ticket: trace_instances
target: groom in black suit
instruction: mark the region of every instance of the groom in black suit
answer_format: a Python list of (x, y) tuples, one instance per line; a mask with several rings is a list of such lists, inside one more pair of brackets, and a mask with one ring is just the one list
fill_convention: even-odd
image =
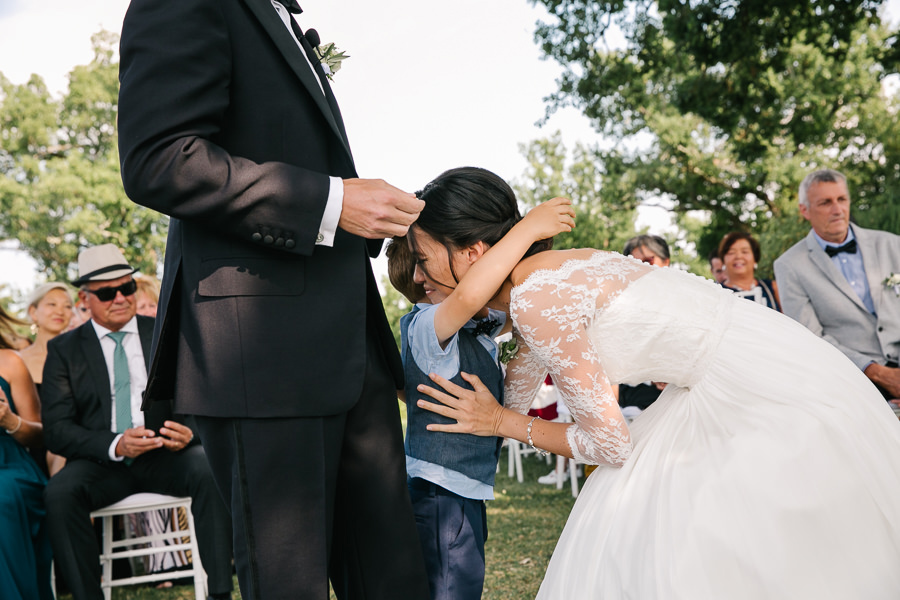
[(428, 598), (428, 587), (405, 482), (405, 467), (396, 390), (402, 387), (402, 369), (370, 267), (384, 237), (404, 234), (424, 203), (382, 181), (358, 179), (338, 106), (316, 55), (294, 18), (301, 9), (288, 0), (132, 0), (122, 29), (118, 126), (123, 182), (131, 200), (171, 216), (154, 351), (145, 403), (174, 399), (177, 410), (194, 415), (219, 487), (231, 509), (235, 532), (235, 559), (244, 599), (326, 599), (329, 576), (339, 598)]
[(191, 496), (201, 560), (207, 572), (210, 598), (231, 598), (231, 526), (226, 507), (218, 495), (202, 447), (194, 441), (191, 429), (173, 418), (170, 403), (158, 402), (143, 411), (139, 410), (148, 367), (153, 326), (152, 318), (137, 316), (133, 273), (118, 248), (110, 244), (85, 249), (79, 256), (79, 297), (91, 310), (91, 321), (49, 342), (41, 392), (43, 425), (47, 449), (68, 459), (64, 468), (50, 479), (44, 493), (48, 525), (55, 561), (75, 600), (102, 600), (99, 549), (89, 515), (91, 511), (119, 501), (132, 493), (153, 492), (178, 496)]

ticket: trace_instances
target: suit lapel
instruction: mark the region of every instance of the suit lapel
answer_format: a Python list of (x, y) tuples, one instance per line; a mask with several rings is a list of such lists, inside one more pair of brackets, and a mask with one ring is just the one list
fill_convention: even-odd
[(868, 311), (846, 279), (830, 258), (819, 245), (811, 230), (806, 239), (807, 248), (811, 262), (843, 293), (863, 310)]
[[(326, 79), (322, 78), (322, 87), (326, 91), (324, 96), (315, 75), (311, 70), (293, 36), (286, 28), (269, 0), (244, 0), (273, 41), (280, 52), (311, 95), (327, 122), (343, 145), (352, 163), (352, 155), (337, 105)], [(308, 53), (311, 49), (305, 39), (299, 40)], [(318, 61), (311, 61), (320, 72)], [(325, 73), (319, 73), (320, 78)]]
[(112, 401), (109, 374), (100, 343), (92, 324), (90, 321), (79, 328), (84, 359), (88, 370), (94, 383), (98, 398), (100, 398), (102, 414), (106, 429), (112, 429)]
[(884, 287), (882, 283), (886, 275), (883, 271), (879, 258), (879, 254), (875, 246), (873, 238), (869, 236), (867, 230), (851, 225), (859, 247), (874, 309), (877, 316), (882, 303)]

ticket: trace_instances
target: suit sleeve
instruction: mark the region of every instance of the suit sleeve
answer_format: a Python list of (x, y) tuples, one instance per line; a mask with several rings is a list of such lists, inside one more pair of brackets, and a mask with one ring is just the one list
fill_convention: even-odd
[(71, 385), (71, 363), (62, 357), (58, 344), (48, 343), (48, 354), (45, 364), (41, 389), (42, 417), (44, 428), (45, 445), (50, 451), (70, 459), (82, 458), (103, 462), (109, 462), (109, 446), (117, 435), (111, 431), (89, 429), (82, 425), (76, 400)]
[(808, 293), (804, 288), (791, 261), (780, 258), (774, 262), (775, 275), (778, 286), (783, 313), (802, 324), (816, 335), (829, 342), (847, 356), (861, 371), (871, 362), (871, 358), (857, 352), (843, 345), (834, 337), (825, 333), (824, 328), (817, 316)]
[[(308, 255), (312, 253), (327, 201), (330, 183), (328, 175), (278, 161), (257, 162), (231, 154), (211, 140), (217, 139), (229, 116), (232, 51), (241, 42), (232, 38), (220, 3), (212, 0), (132, 0), (124, 21), (120, 49), (120, 88), (118, 122), (121, 171), (126, 194), (135, 202), (183, 221), (193, 221), (226, 236), (250, 242), (261, 224), (277, 224), (294, 232), (295, 246), (276, 248), (280, 251)], [(282, 135), (277, 131), (261, 131), (258, 135)]]

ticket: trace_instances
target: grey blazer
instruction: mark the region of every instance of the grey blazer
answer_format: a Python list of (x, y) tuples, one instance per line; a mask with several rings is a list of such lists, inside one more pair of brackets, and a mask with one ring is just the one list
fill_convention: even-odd
[(862, 370), (872, 361), (883, 364), (889, 361), (897, 361), (900, 356), (900, 299), (893, 290), (884, 286), (883, 281), (892, 273), (900, 273), (900, 236), (886, 232), (866, 229), (851, 224), (861, 254), (876, 314), (869, 313), (842, 274), (818, 243), (811, 231), (807, 237), (793, 246), (775, 261), (774, 266), (784, 312), (838, 348)]

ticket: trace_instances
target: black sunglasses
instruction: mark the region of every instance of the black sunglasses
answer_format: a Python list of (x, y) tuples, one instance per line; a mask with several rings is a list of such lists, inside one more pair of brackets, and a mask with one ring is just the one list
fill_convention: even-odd
[(93, 294), (102, 302), (106, 302), (114, 300), (116, 297), (118, 292), (121, 292), (123, 296), (132, 296), (137, 290), (137, 282), (133, 279), (117, 287), (102, 287), (95, 290), (84, 288), (86, 292)]

